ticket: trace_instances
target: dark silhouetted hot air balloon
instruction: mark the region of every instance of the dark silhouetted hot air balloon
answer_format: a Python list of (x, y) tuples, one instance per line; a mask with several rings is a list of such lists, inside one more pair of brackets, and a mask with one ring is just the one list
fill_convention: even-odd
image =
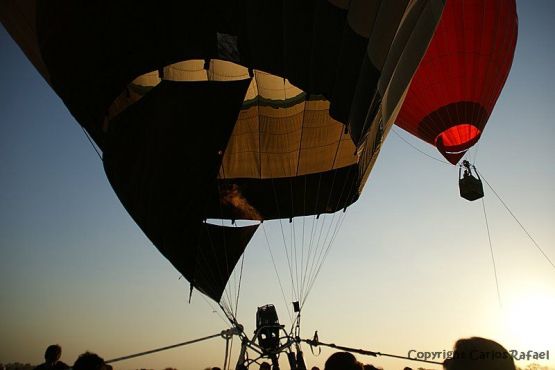
[(412, 81), (396, 124), (421, 139), (435, 146), (449, 162), (456, 164), (479, 139), (507, 78), (512, 62), (516, 44), (518, 23), (515, 0), (448, 0), (441, 19), (428, 49)]
[[(338, 0), (300, 1), (296, 0), (168, 2), (141, 1), (5, 0), (0, 5), (0, 20), (102, 151), (107, 177), (127, 211), (164, 256), (199, 290), (218, 302), (234, 268), (259, 224), (227, 226), (206, 222), (210, 219), (266, 221), (332, 213), (346, 208), (358, 198), (387, 133), (394, 122), (411, 79), (431, 39), (443, 9), (442, 0)], [(311, 285), (312, 276), (302, 280)]]

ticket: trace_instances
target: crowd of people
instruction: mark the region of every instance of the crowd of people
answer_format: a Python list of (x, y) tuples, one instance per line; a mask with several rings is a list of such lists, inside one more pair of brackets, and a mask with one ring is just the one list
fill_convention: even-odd
[[(473, 338), (461, 339), (456, 342), (453, 351), (453, 355), (445, 360), (442, 365), (444, 370), (516, 370), (513, 358), (507, 350), (501, 345), (495, 341), (479, 337), (471, 337)], [(328, 359), (325, 364), (324, 370), (379, 370), (372, 365), (359, 362), (353, 354), (348, 352), (338, 352), (331, 355)], [(409, 367), (405, 367), (404, 370), (413, 370)]]
[[(452, 356), (443, 362), (443, 370), (516, 370), (513, 359), (509, 352), (497, 342), (488, 339), (476, 337), (465, 339), (460, 339), (455, 344)], [(86, 352), (79, 356), (71, 368), (60, 360), (62, 351), (60, 345), (49, 345), (44, 354), (45, 362), (34, 369), (37, 370), (86, 370), (113, 370), (99, 355), (90, 352)], [(362, 364), (351, 352), (335, 352), (327, 359), (323, 370), (379, 370), (371, 364)], [(267, 362), (262, 362), (259, 366), (259, 370), (272, 370), (272, 366)], [(310, 370), (321, 370), (315, 366)], [(210, 370), (221, 370), (220, 368), (214, 367)], [(403, 370), (412, 370), (409, 366)]]
[(75, 362), (72, 367), (60, 360), (62, 352), (61, 345), (55, 344), (47, 347), (44, 356), (45, 362), (36, 367), (35, 370), (67, 370), (71, 369), (76, 370), (112, 370), (111, 366), (105, 363), (104, 359), (96, 354), (90, 352), (86, 352), (80, 355)]

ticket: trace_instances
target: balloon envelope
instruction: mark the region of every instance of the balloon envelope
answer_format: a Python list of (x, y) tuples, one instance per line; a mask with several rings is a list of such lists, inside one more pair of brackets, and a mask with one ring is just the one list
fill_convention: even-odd
[(448, 0), (438, 26), (427, 51), (412, 81), (401, 111), (397, 118), (396, 124), (421, 139), (437, 147), (441, 154), (452, 163), (456, 164), (470, 147), (478, 141), (487, 122), (507, 78), (512, 62), (516, 44), (518, 23), (515, 0)]
[(103, 163), (108, 179), (125, 208), (161, 253), (198, 289), (218, 302), (229, 276), (258, 225), (235, 227), (207, 224), (206, 219), (236, 219), (265, 220), (337, 212), (356, 201), (378, 155), (381, 145), (399, 110), (410, 81), (430, 41), (443, 9), (443, 0), (334, 0), (324, 1), (272, 0), (170, 2), (141, 1), (7, 0), (0, 3), (0, 20), (103, 152)]

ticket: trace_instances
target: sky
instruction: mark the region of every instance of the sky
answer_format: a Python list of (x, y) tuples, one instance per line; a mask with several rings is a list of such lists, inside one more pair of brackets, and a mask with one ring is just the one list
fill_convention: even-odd
[[(188, 284), (143, 234), (123, 208), (106, 179), (101, 162), (75, 120), (5, 31), (0, 27), (0, 354), (0, 362), (40, 362), (47, 344), (62, 344), (64, 362), (71, 363), (85, 350), (95, 351), (106, 359), (214, 334), (230, 326), (197, 291), (188, 304)], [(551, 351), (551, 360), (537, 362), (555, 369), (555, 270), (486, 185), (484, 202), (495, 260), (500, 293), (498, 297), (482, 202), (468, 202), (458, 197), (457, 168), (430, 159), (400, 139), (399, 135), (429, 155), (440, 158), (436, 150), (395, 127), (388, 137), (359, 202), (348, 208), (343, 225), (303, 311), (302, 336), (309, 339), (317, 329), (321, 341), (405, 356), (410, 351), (448, 351), (459, 337), (482, 336), (495, 339), (511, 350)], [(518, 1), (519, 37), (512, 70), (477, 149), (469, 153), (479, 170), (551, 260), (555, 261), (555, 184), (553, 107), (555, 103), (555, 75), (552, 70), (555, 53), (555, 1), (528, 0)], [(290, 323), (263, 234), (259, 232), (246, 250), (238, 316), (248, 332), (253, 332), (256, 308), (267, 303), (276, 304), (282, 323)], [(115, 369), (156, 368), (201, 369), (208, 366), (222, 366), (225, 343), (221, 338), (115, 364)], [(420, 365), (395, 359), (358, 357), (388, 370)], [(277, 240), (276, 224), (267, 226), (281, 277), (288, 276)], [(322, 365), (332, 350), (323, 349), (320, 356), (314, 356), (304, 347), (308, 365)]]

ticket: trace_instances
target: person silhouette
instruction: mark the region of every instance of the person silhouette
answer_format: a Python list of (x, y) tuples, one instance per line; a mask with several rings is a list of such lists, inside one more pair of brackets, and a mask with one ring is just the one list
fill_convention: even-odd
[(62, 351), (61, 346), (57, 344), (49, 345), (46, 350), (44, 356), (45, 362), (34, 369), (37, 370), (64, 370), (69, 369), (69, 366), (60, 360), (61, 355)]
[(111, 366), (106, 364), (104, 360), (96, 354), (90, 352), (86, 352), (81, 354), (75, 362), (72, 369), (75, 370), (112, 370)]
[(329, 357), (326, 361), (324, 368), (324, 370), (363, 370), (363, 365), (357, 361), (355, 356), (351, 353), (347, 352), (336, 352)]
[(479, 337), (472, 337), (465, 339), (460, 339), (455, 343), (453, 357), (446, 359), (443, 364), (444, 370), (480, 370), (484, 369), (493, 370), (516, 370), (515, 365), (512, 357), (508, 351), (500, 344), (492, 340)]

